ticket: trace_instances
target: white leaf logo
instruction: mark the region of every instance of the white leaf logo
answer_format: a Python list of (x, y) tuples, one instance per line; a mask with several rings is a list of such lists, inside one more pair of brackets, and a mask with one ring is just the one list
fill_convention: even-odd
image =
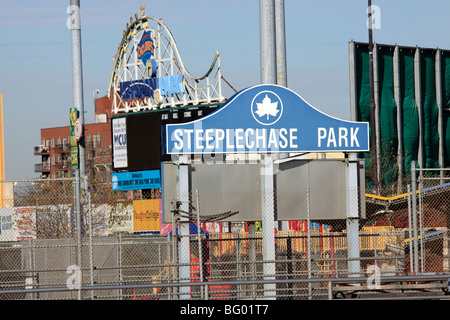
[(258, 109), (254, 112), (260, 117), (267, 116), (267, 120), (269, 120), (269, 116), (273, 116), (275, 117), (278, 113), (279, 112), (278, 107), (278, 102), (272, 102), (270, 98), (269, 98), (267, 94), (261, 103), (256, 103)]

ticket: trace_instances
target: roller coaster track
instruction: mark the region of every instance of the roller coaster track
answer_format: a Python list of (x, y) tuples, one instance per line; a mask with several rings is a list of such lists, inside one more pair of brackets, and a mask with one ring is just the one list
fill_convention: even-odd
[[(131, 18), (125, 29), (121, 40), (117, 47), (117, 52), (113, 58), (113, 67), (110, 78), (108, 90), (108, 95), (113, 101), (113, 114), (182, 106), (225, 102), (225, 99), (222, 94), (222, 83), (223, 77), (221, 73), (219, 52), (215, 53), (210, 66), (206, 73), (199, 77), (193, 76), (186, 67), (182, 59), (176, 42), (169, 28), (160, 20), (146, 16), (143, 8), (141, 7), (142, 16), (140, 18), (135, 12), (135, 19)], [(140, 35), (145, 31), (150, 31), (154, 34), (155, 46), (155, 60), (157, 64), (157, 79), (178, 75), (182, 77), (183, 92), (160, 95), (155, 92), (154, 96), (131, 99), (124, 99), (120, 92), (120, 83), (127, 81), (141, 81), (147, 78), (145, 72), (145, 66), (137, 57), (137, 46)]]
[[(390, 204), (397, 204), (401, 202), (406, 202), (408, 197), (408, 193), (403, 193), (398, 195), (387, 197), (371, 194), (366, 194), (366, 202), (383, 205)], [(450, 182), (438, 185), (425, 188), (421, 190), (416, 190), (416, 194), (419, 194), (419, 192), (423, 195), (430, 195), (437, 194), (450, 191)], [(410, 191), (410, 196), (412, 193)]]

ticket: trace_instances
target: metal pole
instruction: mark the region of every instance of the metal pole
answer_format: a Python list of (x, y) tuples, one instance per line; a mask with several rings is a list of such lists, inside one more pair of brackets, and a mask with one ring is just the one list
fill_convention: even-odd
[[(179, 282), (188, 282), (190, 277), (190, 250), (189, 227), (189, 219), (180, 215), (178, 227), (179, 233), (178, 260), (181, 265), (178, 268)], [(181, 202), (179, 209), (185, 213), (189, 213), (189, 170), (188, 157), (184, 155), (180, 157), (180, 162), (177, 169), (177, 176), (178, 180), (177, 185), (177, 193), (178, 191), (177, 200)], [(179, 299), (190, 299), (190, 287), (181, 287)]]
[[(123, 280), (122, 269), (122, 232), (119, 232), (119, 239), (118, 237), (119, 245), (118, 255), (119, 273), (119, 282), (121, 285)], [(123, 296), (122, 295), (123, 292), (121, 288), (119, 291), (119, 300), (122, 300)]]
[(445, 135), (443, 106), (442, 99), (443, 101), (442, 82), (442, 71), (441, 64), (442, 66), (441, 57), (441, 50), (437, 48), (435, 59), (435, 67), (436, 73), (435, 71), (436, 95), (436, 101), (438, 109), (438, 123), (439, 145), (439, 163), (441, 170), (440, 169), (441, 184), (445, 183), (444, 182), (444, 172), (441, 168), (445, 168)]
[(423, 210), (422, 203), (422, 184), (423, 180), (421, 179), (422, 175), (421, 174), (419, 178), (418, 191), (419, 211), (419, 227), (420, 241), (420, 245), (421, 251), (420, 249), (421, 265), (420, 272), (424, 272), (425, 251), (424, 248), (423, 236), (421, 236), (425, 233), (423, 231), (422, 214)]
[[(82, 279), (81, 250), (81, 210), (80, 189), (80, 173), (79, 169), (76, 169), (75, 174), (76, 196), (76, 214), (77, 242), (77, 266), (79, 267), (80, 273), (80, 279)], [(78, 299), (81, 300), (81, 290), (78, 290)]]
[(408, 199), (408, 224), (409, 236), (410, 262), (410, 273), (413, 272), (413, 268), (414, 264), (413, 259), (412, 237), (412, 221), (411, 204), (411, 188), (410, 184), (407, 185)]
[(415, 161), (411, 161), (411, 176), (412, 198), (412, 208), (413, 228), (414, 250), (414, 273), (416, 276), (419, 272), (418, 268), (419, 264), (418, 253), (418, 241), (417, 218), (417, 204), (416, 193), (417, 189), (416, 182), (416, 172)]
[[(263, 266), (264, 274), (264, 279), (274, 279), (276, 271), (275, 268), (275, 234), (274, 230), (275, 226), (274, 207), (274, 183), (273, 160), (271, 153), (266, 155), (262, 155), (261, 162), (261, 179), (262, 202), (261, 204), (262, 218), (263, 248), (263, 256), (264, 262)], [(264, 295), (266, 299), (275, 299), (275, 291), (276, 287), (274, 283), (264, 284)]]
[(275, 7), (274, 0), (260, 0), (260, 52), (261, 84), (277, 84), (277, 73), (276, 69), (277, 65), (276, 61), (275, 16)]
[(80, 175), (83, 181), (86, 173), (85, 156), (84, 126), (84, 109), (83, 86), (82, 63), (81, 29), (80, 4), (80, 0), (70, 0), (70, 26), (71, 32), (72, 54), (72, 70), (73, 92), (73, 107), (79, 111), (79, 118), (83, 127), (83, 133), (79, 145), (79, 161)]
[(360, 262), (359, 229), (359, 189), (358, 180), (359, 182), (358, 167), (359, 164), (355, 153), (351, 153), (350, 152), (346, 170), (346, 199), (347, 217), (346, 221), (347, 231), (348, 263), (348, 271), (349, 277), (356, 277), (360, 275)]
[[(311, 246), (311, 231), (310, 210), (310, 194), (309, 187), (308, 185), (306, 189), (306, 193), (307, 217), (307, 267), (308, 279), (311, 279), (312, 277), (311, 263), (312, 257), (311, 258), (312, 253)], [(308, 299), (311, 300), (312, 298), (312, 289), (311, 282), (308, 282)]]
[[(89, 209), (88, 207), (89, 213), (89, 249), (90, 269), (90, 282), (93, 287), (94, 284), (94, 276), (93, 271), (94, 273), (93, 260), (93, 231), (92, 214), (91, 195), (89, 191), (88, 193), (88, 203)], [(91, 298), (93, 301), (94, 297), (94, 292), (92, 289), (91, 294)]]
[[(275, 260), (274, 208), (274, 185), (273, 154), (267, 154), (265, 155), (261, 154), (261, 170), (262, 212), (263, 234), (263, 256), (264, 262), (263, 267), (265, 279), (273, 279), (275, 275), (275, 262), (269, 262)], [(277, 65), (276, 58), (275, 7), (274, 0), (260, 0), (260, 46), (261, 84), (277, 84), (277, 74), (276, 69)], [(264, 285), (264, 295), (266, 299), (275, 299), (275, 285), (272, 283)]]
[[(256, 260), (256, 243), (255, 226), (255, 222), (253, 221), (248, 223), (248, 251), (249, 267), (252, 281), (256, 279), (256, 267), (257, 269)], [(256, 285), (252, 284), (251, 287), (251, 298), (256, 299)]]
[(276, 63), (277, 75), (277, 84), (281, 86), (287, 87), (287, 73), (286, 50), (285, 23), (285, 9), (284, 0), (275, 0), (275, 21), (276, 43), (276, 57), (277, 65)]
[[(178, 243), (177, 239), (178, 235), (177, 230), (177, 225), (175, 224), (175, 220), (176, 218), (173, 211), (172, 212), (172, 234), (171, 238), (172, 242), (172, 260), (170, 264), (170, 268), (169, 275), (173, 282), (178, 278), (178, 270), (175, 266), (176, 260), (177, 262)], [(170, 288), (169, 291), (169, 298), (172, 298), (172, 294), (176, 295), (177, 291), (176, 293), (177, 288)]]
[[(403, 143), (403, 110), (401, 96), (401, 92), (400, 65), (400, 50), (398, 45), (396, 45), (394, 51), (393, 59), (394, 93), (394, 97), (397, 107), (397, 137), (398, 149), (397, 151), (398, 179), (399, 182), (403, 181), (404, 173)], [(398, 183), (397, 192), (399, 194), (403, 193), (403, 183)]]
[(371, 0), (368, 0), (368, 14), (369, 48), (369, 69), (370, 91), (370, 115), (371, 137), (371, 146), (372, 176), (373, 181), (374, 185), (374, 189), (378, 192), (378, 182), (377, 167), (378, 167), (377, 160), (376, 133), (375, 126), (376, 128), (375, 117), (375, 111), (374, 90), (373, 67), (373, 46), (372, 23), (372, 17)]
[[(80, 120), (83, 125), (83, 133), (84, 131), (84, 115), (83, 92), (82, 67), (81, 32), (80, 1), (78, 0), (70, 0), (70, 24), (72, 48), (72, 70), (73, 92), (73, 99), (74, 105), (73, 107), (80, 111)], [(76, 170), (76, 195), (77, 217), (77, 223), (78, 263), (80, 270), (80, 276), (82, 280), (81, 255), (81, 202), (80, 198), (81, 196), (80, 187), (81, 189), (80, 175), (84, 182), (85, 172), (85, 161), (84, 138), (84, 133), (79, 145), (79, 169)], [(79, 290), (78, 295), (78, 299), (81, 299), (81, 291)]]
[[(196, 194), (197, 214), (197, 228), (198, 244), (198, 248), (199, 268), (199, 276), (200, 282), (203, 282), (203, 269), (202, 248), (201, 236), (200, 221), (199, 200), (199, 195), (198, 190), (196, 190)], [(200, 287), (201, 291), (201, 295), (203, 298), (203, 295), (204, 287)]]

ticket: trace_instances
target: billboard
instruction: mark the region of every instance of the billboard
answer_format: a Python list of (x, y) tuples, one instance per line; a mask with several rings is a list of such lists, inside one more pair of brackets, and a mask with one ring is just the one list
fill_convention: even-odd
[(122, 168), (126, 168), (128, 165), (127, 149), (127, 145), (126, 118), (113, 118), (112, 121), (112, 135), (113, 157), (113, 167), (117, 169)]
[(133, 200), (133, 230), (135, 233), (148, 232), (160, 232), (161, 199), (148, 199), (144, 200)]
[(174, 110), (160, 110), (153, 112), (146, 111), (146, 112), (121, 115), (113, 118), (111, 122), (113, 169), (115, 171), (125, 171), (130, 172), (137, 171), (160, 170), (161, 161), (170, 159), (170, 156), (161, 154), (162, 137), (161, 132), (162, 125), (170, 123), (183, 123), (198, 119), (214, 112), (218, 108), (218, 104), (209, 106), (195, 106), (190, 109)]
[(117, 117), (112, 119), (113, 168), (115, 170), (138, 171), (160, 169), (161, 139), (161, 116), (159, 112), (150, 112)]
[(160, 177), (160, 170), (148, 170), (144, 171), (111, 173), (112, 189), (113, 191), (118, 190), (124, 191), (131, 190), (136, 190), (157, 188), (161, 188)]
[(108, 213), (108, 227), (109, 233), (133, 233), (133, 209), (132, 205), (119, 204), (115, 206), (111, 206), (106, 204), (102, 204), (97, 210), (106, 210)]
[(20, 241), (26, 239), (36, 239), (36, 211), (35, 207), (14, 207), (12, 208), (0, 208), (0, 241)]

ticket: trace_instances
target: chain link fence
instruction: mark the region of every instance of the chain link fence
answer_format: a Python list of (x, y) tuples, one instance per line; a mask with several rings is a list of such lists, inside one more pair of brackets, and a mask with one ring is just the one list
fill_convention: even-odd
[[(165, 221), (159, 220), (161, 234), (124, 232), (133, 217), (133, 201), (142, 200), (142, 195), (112, 192), (110, 186), (89, 182), (87, 191), (80, 194), (81, 203), (80, 222), (77, 222), (77, 196), (75, 179), (44, 179), (0, 182), (3, 201), (0, 211), (0, 299), (139, 299), (203, 299), (207, 289), (209, 299), (260, 299), (268, 296), (280, 299), (327, 299), (326, 279), (356, 276), (367, 276), (370, 266), (378, 266), (382, 276), (409, 275), (418, 273), (425, 274), (449, 273), (448, 235), (450, 175), (442, 172), (418, 171), (417, 178), (416, 207), (413, 203), (413, 192), (384, 197), (367, 194), (364, 206), (359, 204), (358, 211), (364, 210), (364, 217), (358, 220), (357, 239), (349, 235), (348, 222), (344, 219), (325, 219), (320, 215), (329, 210), (339, 211), (346, 206), (344, 201), (329, 190), (318, 192), (312, 189), (297, 197), (286, 192), (274, 194), (273, 209), (275, 215), (273, 252), (264, 251), (264, 224), (259, 221), (233, 221), (237, 210), (223, 211), (224, 204), (245, 203), (244, 210), (256, 210), (255, 215), (262, 215), (261, 194), (188, 195), (184, 214), (176, 207), (164, 207)], [(247, 284), (244, 280), (283, 279), (312, 279), (323, 278), (324, 282), (305, 283)], [(79, 290), (7, 293), (1, 291), (12, 289), (71, 287), (92, 286), (92, 290)], [(197, 286), (177, 288), (166, 285), (181, 282), (208, 282), (215, 283), (206, 288)], [(117, 212), (131, 211), (131, 219), (119, 223), (124, 229), (117, 228)], [(301, 218), (278, 222), (277, 215), (283, 210)], [(107, 291), (94, 288), (106, 285), (117, 285)], [(336, 199), (334, 209), (325, 204), (331, 199)], [(77, 225), (81, 227), (81, 239), (77, 238)], [(223, 281), (242, 281), (231, 286)], [(139, 286), (148, 283), (157, 285), (150, 288)], [(151, 197), (162, 197), (156, 191)], [(358, 268), (350, 267), (356, 261)], [(418, 242), (413, 240), (416, 231)]]

